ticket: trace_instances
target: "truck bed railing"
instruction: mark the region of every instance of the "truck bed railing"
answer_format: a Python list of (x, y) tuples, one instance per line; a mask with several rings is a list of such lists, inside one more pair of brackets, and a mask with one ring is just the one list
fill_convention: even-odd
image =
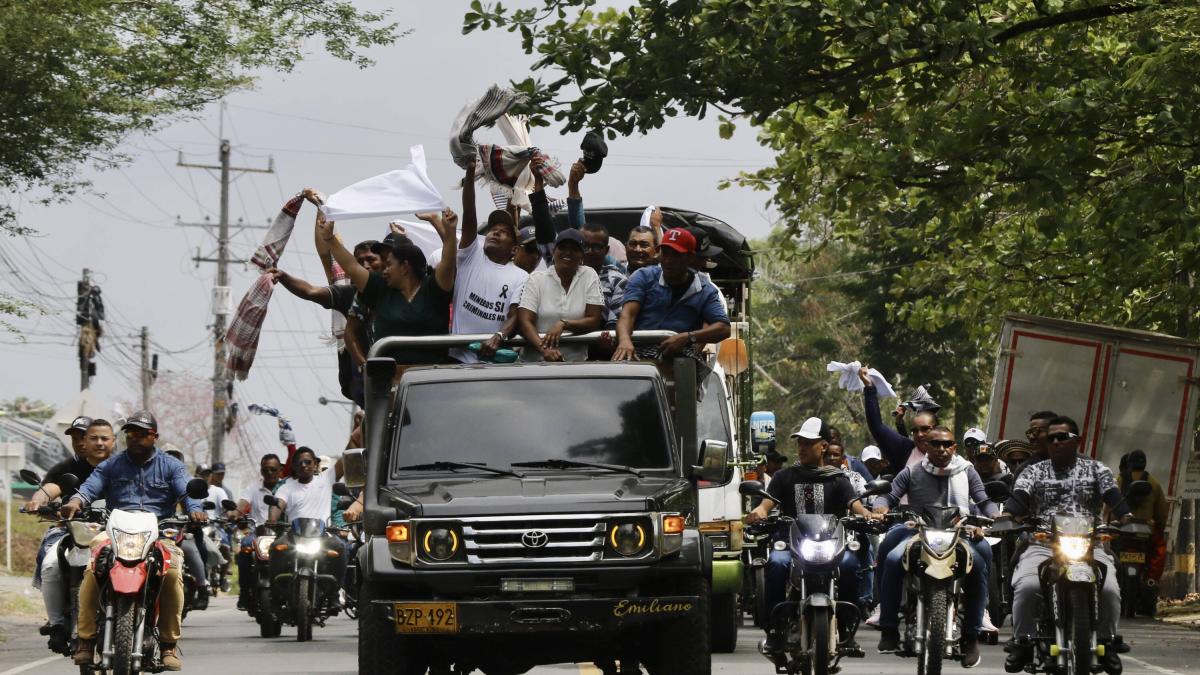
[[(485, 342), (493, 338), (492, 334), (448, 334), (425, 336), (394, 336), (378, 339), (369, 350), (368, 358), (387, 357), (398, 351), (411, 349), (465, 347), (476, 342)], [(668, 330), (633, 331), (631, 337), (635, 346), (653, 345), (678, 333)], [(595, 331), (585, 334), (563, 334), (559, 342), (566, 344), (594, 343), (600, 339), (603, 331)], [(504, 347), (524, 346), (526, 342), (522, 336), (515, 336), (504, 341)], [(615, 342), (616, 338), (615, 331), (607, 331)]]

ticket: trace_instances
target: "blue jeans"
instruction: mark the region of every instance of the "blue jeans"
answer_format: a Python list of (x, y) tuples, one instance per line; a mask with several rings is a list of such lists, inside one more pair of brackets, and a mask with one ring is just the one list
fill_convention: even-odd
[[(984, 539), (968, 542), (971, 548), (973, 561), (972, 569), (963, 582), (964, 603), (963, 636), (976, 636), (980, 629), (988, 597), (988, 585), (992, 556), (991, 547)], [(883, 574), (880, 589), (880, 628), (898, 628), (899, 605), (904, 580), (903, 557), (907, 547), (894, 544), (880, 568)], [(905, 527), (906, 537), (900, 538), (903, 542), (917, 533)], [(891, 530), (886, 537), (891, 537), (896, 530)]]
[[(764, 572), (764, 580), (765, 584), (764, 595), (767, 607), (773, 608), (785, 600), (788, 581), (791, 570), (791, 555), (789, 551), (781, 551), (771, 550)], [(840, 562), (837, 589), (838, 598), (843, 601), (855, 602), (859, 599), (858, 591), (859, 581), (858, 572), (862, 562), (857, 554), (847, 551)]]
[(41, 588), (41, 571), (42, 565), (47, 553), (53, 545), (64, 537), (67, 533), (67, 528), (54, 526), (47, 529), (41, 541), (36, 557), (36, 562), (34, 571), (33, 584), (35, 588)]

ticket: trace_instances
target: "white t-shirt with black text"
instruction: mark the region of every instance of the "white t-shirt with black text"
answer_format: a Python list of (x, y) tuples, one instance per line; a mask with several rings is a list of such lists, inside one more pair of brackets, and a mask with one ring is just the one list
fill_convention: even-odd
[[(488, 259), (481, 244), (458, 249), (457, 256), (457, 269), (452, 310), (452, 334), (492, 334), (499, 330), (507, 318), (510, 305), (514, 305), (519, 302), (523, 286), (529, 275), (511, 262), (501, 265)], [(479, 357), (465, 349), (450, 349), (449, 356), (463, 363), (477, 363)]]
[(284, 518), (289, 521), (299, 518), (311, 518), (328, 521), (332, 512), (332, 487), (336, 480), (335, 471), (332, 467), (316, 475), (307, 483), (302, 483), (296, 478), (291, 478), (276, 490), (275, 496), (286, 503)]

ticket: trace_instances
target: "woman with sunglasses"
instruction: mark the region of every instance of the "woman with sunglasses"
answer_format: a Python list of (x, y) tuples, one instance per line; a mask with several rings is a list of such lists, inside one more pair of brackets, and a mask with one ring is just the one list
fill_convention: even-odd
[(532, 274), (523, 289), (518, 310), (517, 325), (526, 342), (521, 358), (526, 361), (581, 361), (587, 359), (587, 345), (562, 345), (559, 339), (564, 332), (579, 334), (597, 330), (601, 327), (604, 300), (596, 271), (582, 264), (584, 257), (584, 237), (577, 229), (569, 228), (559, 233), (555, 242), (552, 268)]

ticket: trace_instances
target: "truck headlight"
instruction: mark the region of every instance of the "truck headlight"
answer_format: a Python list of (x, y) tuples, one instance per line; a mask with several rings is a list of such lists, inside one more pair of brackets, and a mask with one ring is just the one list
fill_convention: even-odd
[(1086, 555), (1088, 551), (1090, 543), (1089, 538), (1078, 536), (1061, 536), (1058, 540), (1059, 549), (1068, 560), (1075, 561), (1083, 559)]
[(460, 540), (454, 529), (444, 526), (434, 526), (425, 531), (422, 541), (422, 550), (425, 556), (437, 562), (443, 562), (451, 559), (458, 553)]
[(645, 525), (638, 522), (626, 522), (616, 524), (610, 527), (609, 536), (609, 542), (613, 550), (622, 556), (631, 557), (642, 553), (647, 547), (650, 540)]
[(130, 533), (119, 530), (113, 530), (113, 542), (115, 554), (118, 559), (133, 561), (141, 560), (144, 556), (145, 549), (149, 538), (149, 533), (145, 532)]
[(264, 535), (256, 538), (254, 542), (255, 553), (258, 559), (263, 560), (269, 559), (270, 549), (277, 537), (273, 535)]

